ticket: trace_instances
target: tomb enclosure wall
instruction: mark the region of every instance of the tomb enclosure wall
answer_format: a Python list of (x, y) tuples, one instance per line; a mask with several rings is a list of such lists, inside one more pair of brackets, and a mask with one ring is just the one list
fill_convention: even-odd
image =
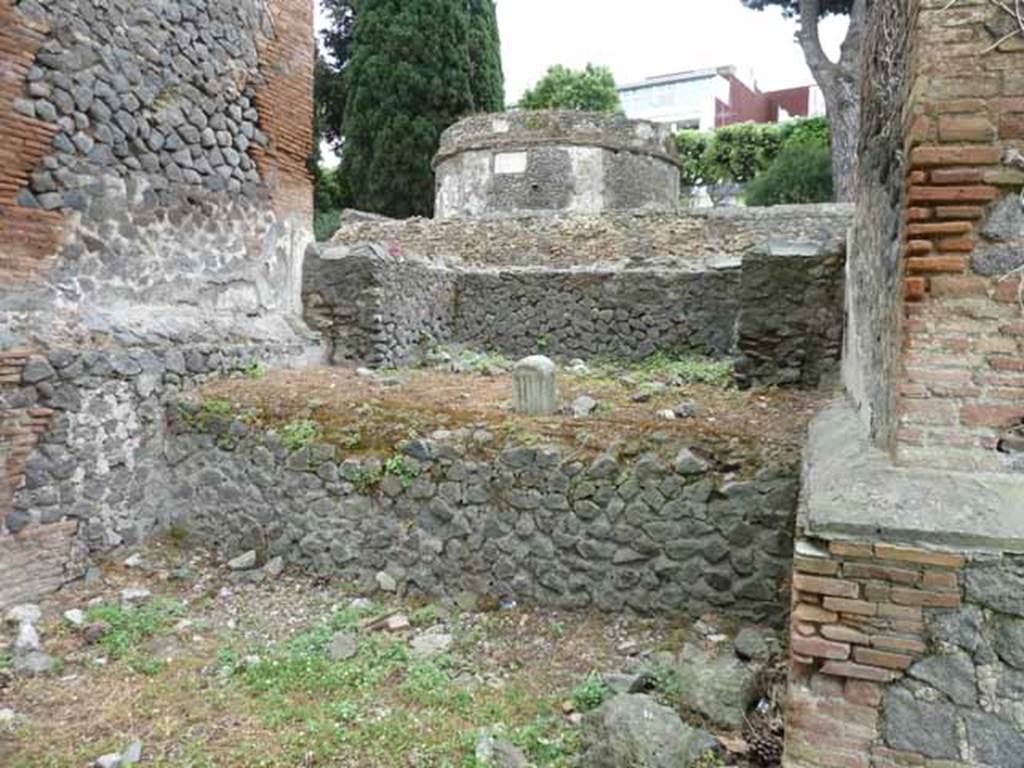
[[(201, 403), (184, 402), (167, 449), (172, 468), (177, 523), (201, 540), (218, 542), (228, 556), (254, 548), (262, 560), (279, 555), (296, 566), (337, 575), (371, 591), (391, 580), (402, 593), (433, 596), (469, 592), (488, 600), (512, 599), (547, 606), (697, 615), (708, 610), (774, 623), (781, 622), (797, 489), (796, 467), (779, 457), (712, 444), (664, 444), (639, 455), (606, 454), (584, 458), (570, 448), (497, 446), (486, 430), (461, 429), (439, 440), (417, 440), (399, 447), (389, 461), (353, 454), (332, 445), (286, 446), (278, 435), (204, 410)], [(381, 571), (392, 579), (378, 581)]]
[(735, 358), (740, 383), (814, 385), (837, 366), (841, 346), (844, 234), (850, 209), (838, 206), (799, 206), (769, 211), (748, 210), (724, 213), (628, 214), (582, 217), (519, 217), (448, 221), (358, 221), (345, 225), (328, 248), (308, 258), (304, 286), (307, 323), (324, 333), (336, 362), (361, 361), (377, 367), (420, 361), (439, 345), (456, 344), (518, 356), (541, 353), (563, 359), (605, 357), (638, 360), (659, 352)]

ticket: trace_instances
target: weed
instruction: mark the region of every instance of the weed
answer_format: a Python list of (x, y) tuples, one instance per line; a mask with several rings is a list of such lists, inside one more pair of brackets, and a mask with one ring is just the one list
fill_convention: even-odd
[(201, 415), (229, 417), (233, 411), (231, 403), (225, 400), (215, 399), (203, 400), (200, 410)]
[(182, 546), (189, 536), (189, 531), (187, 527), (180, 523), (174, 523), (166, 530), (166, 539), (172, 544), (177, 547)]
[(259, 361), (252, 361), (247, 364), (240, 366), (237, 370), (246, 377), (255, 380), (261, 379), (267, 375), (267, 368), (265, 364)]
[(659, 661), (653, 661), (644, 668), (644, 674), (651, 682), (655, 695), (664, 702), (673, 706), (677, 703), (681, 691), (678, 676), (675, 670), (669, 665)]
[(384, 461), (384, 474), (398, 477), (404, 487), (408, 488), (419, 474), (417, 470), (407, 464), (403, 456), (395, 455)]
[(429, 604), (418, 609), (410, 614), (409, 619), (411, 624), (418, 627), (427, 626), (431, 626), (437, 623), (440, 617), (438, 607), (434, 604)]
[(720, 756), (711, 750), (704, 750), (698, 757), (696, 762), (693, 764), (693, 768), (723, 768), (727, 765)]
[(373, 490), (380, 482), (383, 478), (383, 472), (378, 467), (360, 466), (354, 470), (348, 478), (357, 492), (361, 494), (366, 494)]
[(87, 611), (87, 617), (90, 622), (103, 622), (107, 627), (98, 644), (114, 659), (128, 658), (131, 668), (151, 674), (159, 670), (143, 655), (140, 647), (142, 643), (170, 625), (173, 620), (185, 614), (185, 605), (177, 600), (157, 598), (146, 604), (133, 608), (127, 608), (114, 604), (94, 606)]
[(280, 436), (283, 445), (290, 450), (297, 450), (316, 439), (321, 433), (321, 428), (317, 423), (307, 419), (296, 419), (284, 425), (280, 430)]
[(673, 380), (680, 384), (705, 384), (724, 388), (731, 384), (733, 373), (732, 363), (728, 361), (718, 361), (696, 356), (678, 356), (663, 352), (659, 352), (643, 361), (635, 367), (635, 372), (642, 381), (648, 382), (658, 380)]
[(586, 712), (598, 707), (610, 696), (612, 692), (608, 685), (598, 677), (592, 675), (572, 690), (570, 697), (577, 711)]

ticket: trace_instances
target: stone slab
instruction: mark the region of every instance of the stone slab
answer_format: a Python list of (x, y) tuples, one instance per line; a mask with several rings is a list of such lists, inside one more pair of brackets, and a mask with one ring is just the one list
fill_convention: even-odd
[(871, 444), (850, 403), (844, 399), (835, 402), (821, 412), (811, 425), (804, 466), (804, 496), (800, 515), (807, 534), (827, 538), (853, 538), (952, 548), (978, 548), (1009, 552), (1024, 552), (1024, 476), (974, 472), (962, 473), (896, 466), (886, 453)]

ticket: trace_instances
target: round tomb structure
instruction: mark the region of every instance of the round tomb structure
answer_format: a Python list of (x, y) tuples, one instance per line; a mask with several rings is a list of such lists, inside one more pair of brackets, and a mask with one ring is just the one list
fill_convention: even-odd
[(677, 209), (679, 196), (679, 159), (671, 133), (666, 128), (651, 122), (631, 120), (617, 114), (561, 111), (528, 111), (472, 116), (446, 129), (433, 162), (436, 178), (435, 218), (443, 219), (517, 213), (598, 213), (623, 210), (669, 211)]

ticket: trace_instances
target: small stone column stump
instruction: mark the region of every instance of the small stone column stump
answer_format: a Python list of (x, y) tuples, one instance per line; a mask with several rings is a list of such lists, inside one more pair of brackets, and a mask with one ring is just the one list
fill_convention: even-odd
[(517, 413), (532, 416), (546, 416), (555, 414), (558, 409), (556, 383), (555, 379), (556, 367), (553, 361), (544, 356), (537, 355), (524, 358), (516, 363), (513, 372), (514, 394), (514, 408)]

